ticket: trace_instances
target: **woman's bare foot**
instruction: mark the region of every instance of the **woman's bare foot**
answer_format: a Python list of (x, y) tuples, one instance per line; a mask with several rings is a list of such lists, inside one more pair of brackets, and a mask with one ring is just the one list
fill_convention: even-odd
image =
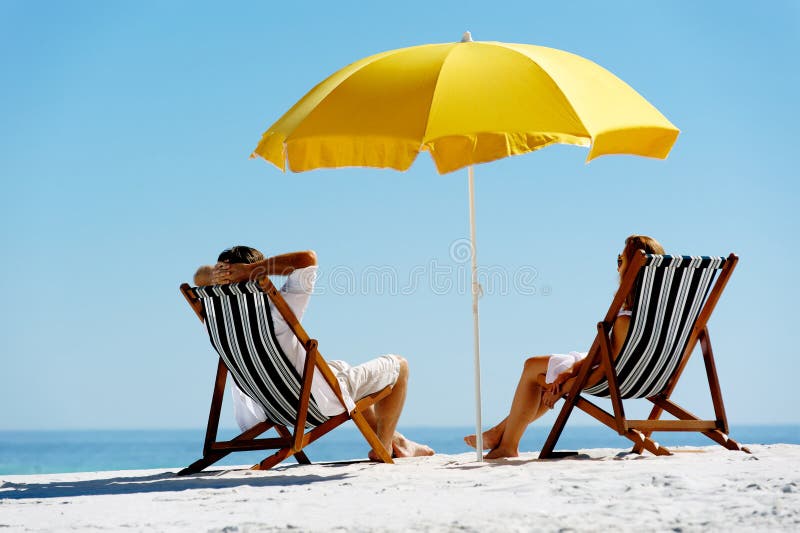
[(484, 459), (499, 459), (519, 456), (518, 450), (508, 450), (498, 447), (493, 449), (488, 453), (484, 457)]
[(435, 453), (433, 449), (426, 445), (414, 442), (408, 439), (399, 433), (395, 433), (392, 443), (392, 448), (394, 457), (408, 457), (431, 456)]
[[(497, 447), (501, 440), (503, 435), (504, 425), (498, 425), (484, 432), (483, 433), (483, 450), (490, 450)], [(472, 448), (476, 448), (476, 436), (475, 434), (464, 437), (465, 443)]]

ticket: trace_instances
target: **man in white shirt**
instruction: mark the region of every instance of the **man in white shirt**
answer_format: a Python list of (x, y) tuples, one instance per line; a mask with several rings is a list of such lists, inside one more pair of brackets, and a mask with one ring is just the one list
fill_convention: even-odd
[[(427, 446), (411, 441), (395, 430), (402, 410), (407, 389), (408, 365), (406, 360), (398, 355), (388, 354), (356, 366), (337, 360), (327, 361), (339, 381), (345, 405), (341, 403), (318, 369), (315, 368), (311, 394), (324, 415), (333, 416), (353, 409), (356, 401), (389, 385), (393, 386), (393, 391), (363, 414), (389, 453), (396, 457), (432, 455), (434, 451)], [(278, 255), (267, 259), (256, 249), (244, 246), (236, 246), (222, 252), (215, 266), (199, 267), (194, 279), (196, 285), (223, 284), (244, 281), (265, 275), (286, 275), (287, 279), (280, 293), (298, 319), (302, 319), (313, 291), (317, 270), (316, 254), (311, 250)], [(276, 336), (281, 347), (298, 372), (302, 375), (305, 359), (305, 351), (282, 316), (270, 301), (270, 307)], [(232, 383), (234, 414), (238, 425), (244, 431), (266, 418), (263, 408)]]

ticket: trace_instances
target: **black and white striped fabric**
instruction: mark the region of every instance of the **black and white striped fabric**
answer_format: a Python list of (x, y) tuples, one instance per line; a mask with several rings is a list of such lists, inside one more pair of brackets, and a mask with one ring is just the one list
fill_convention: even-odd
[[(301, 377), (283, 351), (275, 335), (269, 299), (255, 280), (236, 284), (198, 287), (193, 290), (202, 301), (205, 321), (211, 342), (221, 357), (239, 388), (263, 407), (269, 421), (292, 428), (296, 423), (301, 387)], [(323, 423), (326, 419), (311, 396), (305, 429), (311, 429)]]
[[(644, 398), (653, 396), (663, 391), (676, 369), (717, 272), (722, 268), (727, 259), (721, 257), (648, 255), (645, 266), (641, 269), (633, 288), (634, 300), (629, 330), (618, 357), (614, 362), (622, 398)], [(606, 379), (594, 386), (587, 388), (583, 392), (606, 398), (611, 395)]]

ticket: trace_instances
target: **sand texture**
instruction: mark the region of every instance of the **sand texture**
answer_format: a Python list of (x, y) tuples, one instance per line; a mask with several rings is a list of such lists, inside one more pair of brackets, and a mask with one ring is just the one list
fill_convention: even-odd
[(176, 477), (173, 470), (128, 471), (0, 477), (0, 531), (102, 530), (211, 531), (227, 532), (270, 531), (623, 531), (800, 531), (800, 445), (752, 445), (753, 455), (725, 450), (720, 447), (679, 448), (673, 457), (638, 456), (614, 449), (583, 450), (577, 458), (537, 462), (535, 453), (525, 454), (518, 459), (478, 464), (473, 453), (398, 460), (396, 465), (361, 463), (300, 466), (289, 462), (265, 472), (234, 469), (217, 470), (186, 477)]

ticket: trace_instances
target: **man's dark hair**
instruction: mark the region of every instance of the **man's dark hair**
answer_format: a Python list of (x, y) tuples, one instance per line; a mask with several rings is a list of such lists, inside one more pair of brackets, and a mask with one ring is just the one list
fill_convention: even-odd
[(264, 255), (257, 249), (246, 246), (234, 246), (223, 251), (218, 258), (218, 262), (235, 263), (244, 263), (249, 264), (264, 260)]

